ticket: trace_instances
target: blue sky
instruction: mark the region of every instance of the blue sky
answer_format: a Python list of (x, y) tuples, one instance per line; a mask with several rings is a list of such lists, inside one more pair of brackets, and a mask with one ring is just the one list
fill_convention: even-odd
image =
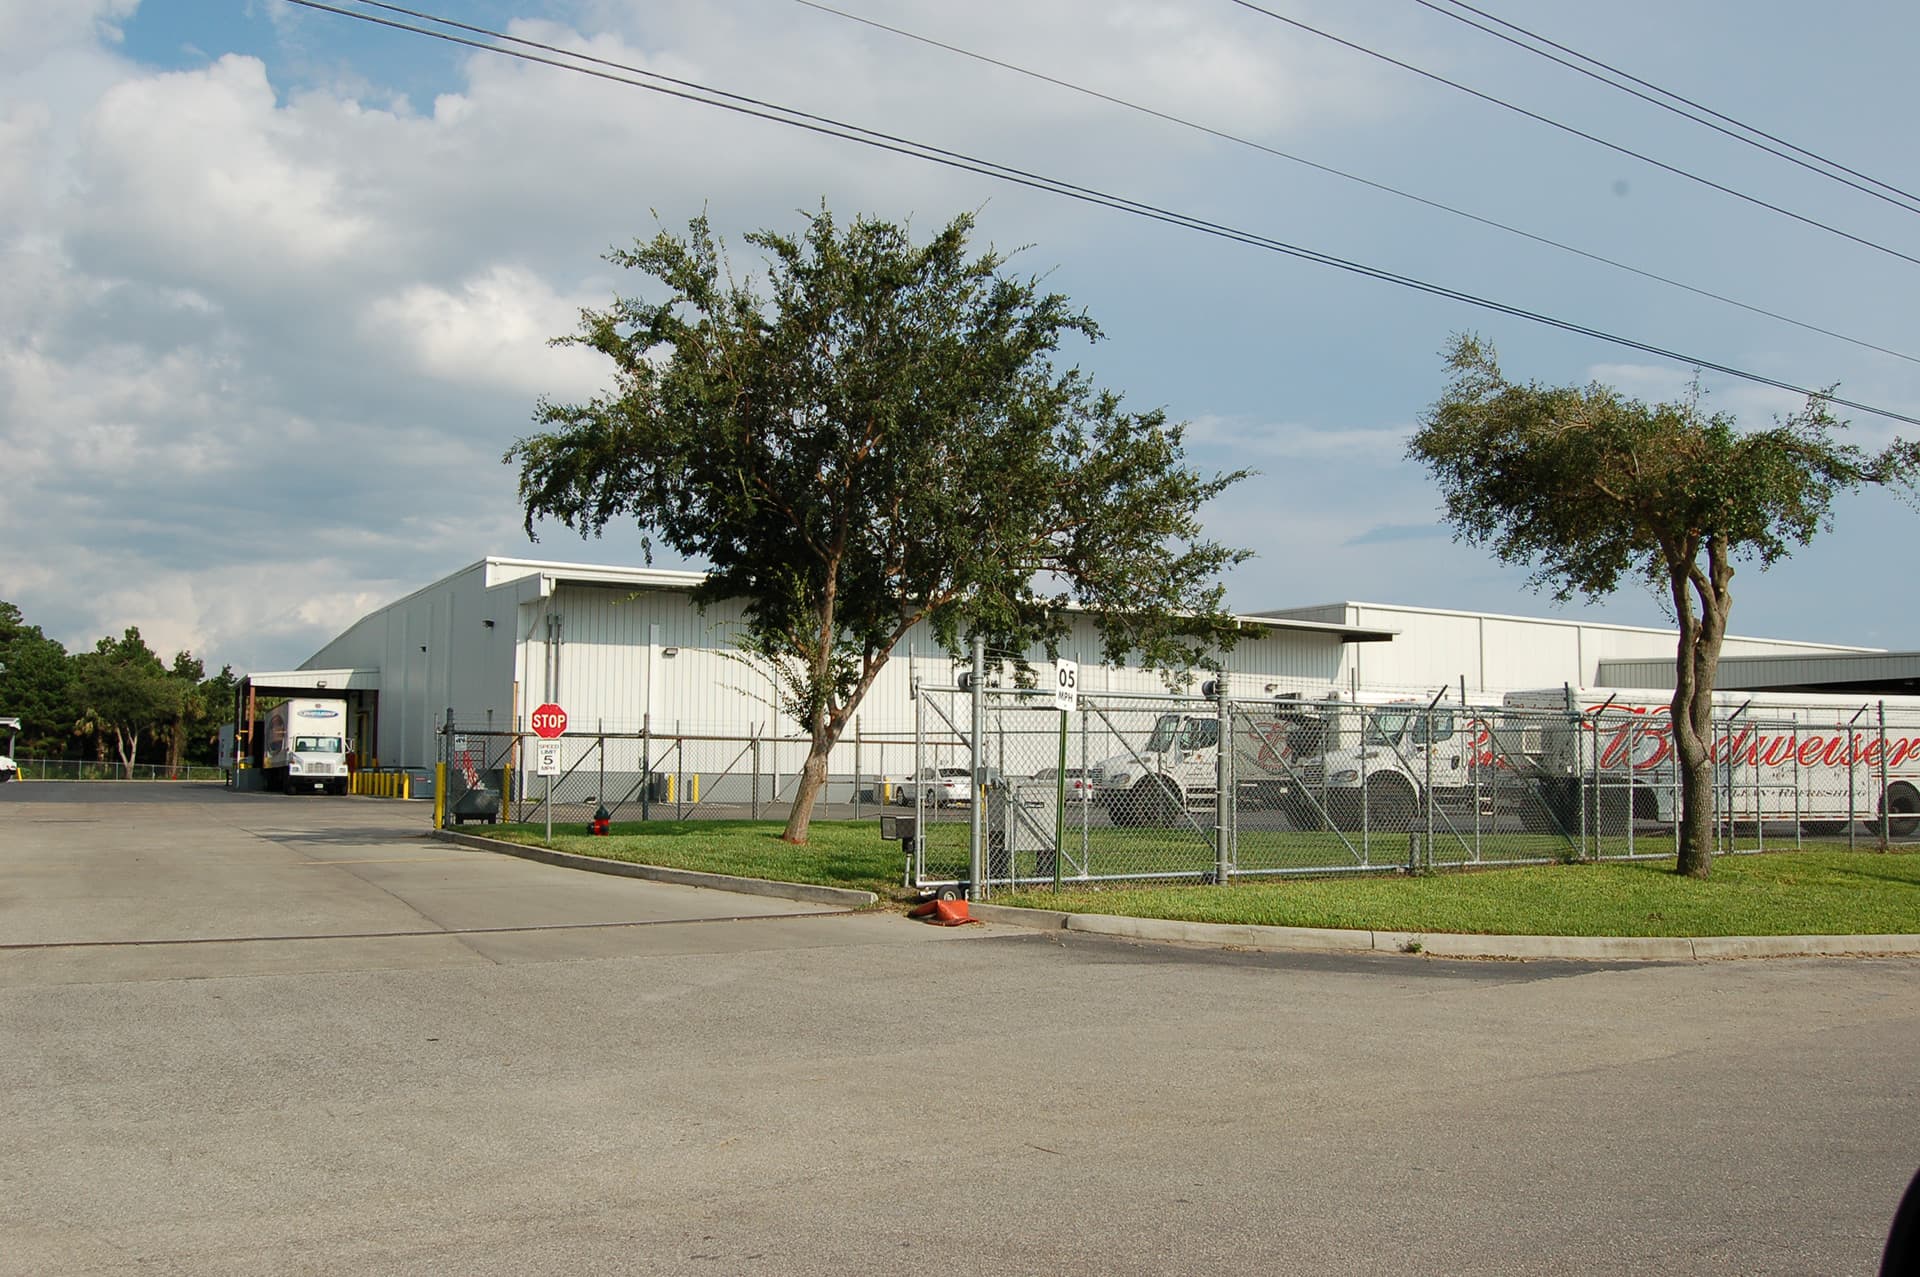
[[(1679, 395), (1692, 373), (1680, 364), (1036, 192), (271, 0), (0, 0), (0, 354), (1, 594), (70, 645), (137, 622), (156, 644), (251, 669), (292, 665), (364, 612), (485, 553), (635, 562), (630, 532), (586, 544), (558, 528), (527, 544), (501, 452), (528, 428), (535, 399), (588, 395), (606, 379), (589, 357), (547, 347), (583, 307), (641, 287), (600, 260), (605, 250), (707, 211), (731, 238), (826, 203), (931, 227), (978, 208), (982, 235), (1094, 313), (1108, 340), (1066, 353), (1130, 400), (1191, 422), (1190, 459), (1205, 468), (1261, 471), (1208, 509), (1209, 530), (1258, 554), (1228, 579), (1230, 604), (1249, 611), (1344, 599), (1566, 615), (1480, 551), (1454, 543), (1404, 442), (1444, 382), (1439, 352), (1457, 330), (1490, 337), (1513, 377), (1557, 383), (1601, 380), (1650, 399)], [(1800, 384), (1920, 416), (1920, 365), (1737, 309), (1274, 157), (784, 0), (624, 3), (613, 0), (483, 0), (446, 9), (460, 18), (1013, 164)], [(844, 1), (839, 7), (1116, 96), (1880, 346), (1920, 355), (1909, 262), (1743, 203), (1219, 1), (951, 5)], [(1920, 14), (1889, 5), (1547, 0), (1490, 11), (1897, 185), (1920, 191), (1905, 83)], [(1270, 7), (1894, 249), (1920, 257), (1915, 215), (1810, 175), (1516, 51), (1410, 1), (1275, 3)], [(1737, 578), (1736, 632), (1893, 647), (1920, 647), (1920, 615), (1899, 569), (1917, 514), (1886, 494), (1844, 501), (1831, 533), (1775, 570)], [(1708, 374), (1709, 403), (1759, 424), (1798, 406), (1795, 397)], [(1632, 587), (1581, 614), (1658, 625), (1658, 600)], [(1883, 442), (1894, 427), (1853, 413), (1859, 443)]]

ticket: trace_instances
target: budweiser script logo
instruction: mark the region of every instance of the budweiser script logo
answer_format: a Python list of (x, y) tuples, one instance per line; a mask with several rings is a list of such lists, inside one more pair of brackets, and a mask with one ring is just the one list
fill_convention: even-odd
[[(1883, 741), (1878, 733), (1852, 732), (1836, 725), (1770, 726), (1740, 726), (1731, 733), (1718, 733), (1709, 748), (1710, 760), (1717, 765), (1731, 761), (1738, 766), (1817, 768), (1880, 767), (1883, 757), (1890, 770), (1912, 761), (1920, 765), (1920, 736), (1889, 736)], [(1589, 706), (1580, 729), (1596, 737), (1601, 769), (1651, 770), (1670, 763), (1675, 755), (1668, 708), (1608, 705), (1603, 718), (1599, 704)], [(1474, 766), (1511, 769), (1513, 765), (1497, 745), (1502, 739), (1511, 745), (1512, 724), (1497, 736), (1494, 725), (1480, 718), (1465, 722), (1465, 752)], [(1259, 744), (1255, 762), (1267, 770), (1278, 770), (1297, 758), (1286, 742), (1286, 725), (1256, 725), (1248, 735)]]
[[(1768, 725), (1744, 726), (1716, 734), (1708, 750), (1712, 763), (1761, 767), (1846, 768), (1852, 766), (1879, 767), (1883, 759), (1889, 768), (1897, 768), (1910, 759), (1920, 760), (1920, 735), (1882, 738), (1878, 733), (1852, 732), (1837, 726), (1809, 726)], [(1647, 708), (1612, 706), (1607, 720), (1587, 719), (1582, 728), (1599, 736), (1599, 764), (1602, 769), (1630, 766), (1635, 770), (1654, 769), (1669, 761), (1674, 751), (1667, 707)], [(1618, 724), (1610, 719), (1613, 712), (1623, 715)], [(1588, 706), (1589, 714), (1597, 714), (1601, 706)]]

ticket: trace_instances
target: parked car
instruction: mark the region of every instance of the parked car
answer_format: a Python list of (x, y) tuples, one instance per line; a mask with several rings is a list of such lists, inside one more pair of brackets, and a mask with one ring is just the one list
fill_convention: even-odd
[[(1064, 769), (1066, 796), (1069, 802), (1091, 802), (1095, 793), (1095, 787), (1087, 776), (1085, 767), (1069, 767)], [(1037, 786), (1050, 791), (1054, 789), (1063, 769), (1045, 768), (1035, 773), (1033, 780)]]
[[(971, 804), (973, 796), (972, 770), (964, 766), (926, 767), (901, 784), (895, 799), (901, 806), (914, 806), (917, 800), (929, 807)], [(995, 768), (986, 768), (984, 777), (989, 785), (1001, 783), (1003, 779)]]
[(17, 778), (17, 767), (13, 759), (5, 755), (0, 755), (0, 784)]

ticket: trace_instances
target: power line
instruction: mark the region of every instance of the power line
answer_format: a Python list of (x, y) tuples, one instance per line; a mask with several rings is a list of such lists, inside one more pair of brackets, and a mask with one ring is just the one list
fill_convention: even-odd
[[(1483, 23), (1478, 23), (1463, 13), (1458, 13), (1440, 7), (1435, 0), (1413, 0), (1413, 4), (1447, 17), (1451, 17), (1455, 21), (1500, 40), (1504, 40), (1514, 48), (1522, 48), (1537, 58), (1544, 58), (1579, 75), (1583, 75), (1592, 81), (1603, 84), (1609, 88), (1619, 88), (1620, 91), (1671, 113), (1699, 125), (1705, 129), (1712, 129), (1717, 133), (1764, 152), (1770, 156), (1774, 156), (1787, 161), (1821, 177), (1852, 188), (1877, 200), (1882, 200), (1906, 213), (1920, 213), (1920, 208), (1909, 203), (1912, 198), (1903, 192), (1896, 192), (1904, 198), (1897, 198), (1865, 184), (1829, 171), (1819, 165), (1831, 165), (1829, 159), (1820, 159), (1817, 164), (1795, 155), (1792, 151), (1800, 149), (1784, 150), (1784, 146), (1770, 146), (1755, 136), (1746, 136), (1750, 133), (1760, 133), (1755, 129), (1742, 124), (1738, 121), (1734, 121), (1734, 125), (1738, 125), (1738, 129), (1731, 129), (1726, 125), (1722, 125), (1702, 115), (1697, 115), (1688, 109), (1683, 109), (1669, 102), (1664, 102), (1649, 92), (1643, 92), (1630, 84), (1623, 84), (1587, 67), (1553, 54), (1544, 48), (1536, 48), (1524, 40), (1495, 29)], [(1537, 40), (1554, 48), (1568, 48), (1563, 44), (1557, 44), (1544, 36), (1539, 36), (1521, 27), (1513, 27), (1513, 23), (1505, 23), (1496, 17), (1490, 17), (1490, 21), (1512, 29), (1533, 40)], [(1581, 61), (1589, 61), (1598, 67), (1603, 67), (1613, 75), (1619, 75), (1625, 79), (1634, 79), (1622, 71), (1617, 71), (1603, 62), (1571, 50), (1567, 50), (1570, 56)], [(1469, 12), (1481, 13), (1472, 6), (1460, 6)], [(1679, 100), (1677, 94), (1667, 94)], [(1718, 111), (1711, 111), (1711, 115), (1718, 115)], [(1873, 182), (1877, 186), (1885, 182)], [(1745, 129), (1746, 133), (1740, 133), (1740, 129)], [(1657, 92), (1667, 92), (1667, 90), (1657, 90)]]
[[(666, 95), (1092, 204), (1452, 300), (1673, 361), (1918, 427), (1920, 418), (1849, 399), (1538, 312), (1167, 209), (907, 139), (703, 86), (658, 73), (373, 0), (359, 3), (578, 60), (570, 62), (413, 25), (315, 0), (284, 0), (298, 6)], [(579, 62), (614, 68), (629, 74), (618, 74)]]
[(1645, 154), (1423, 68), (1268, 9), (1250, 0), (1229, 0), (1233, 4), (1380, 61), (1384, 62), (1488, 103), (1650, 165), (1658, 169), (1815, 228), (1919, 266), (1920, 258), (1852, 233)]
[(1911, 362), (1920, 363), (1920, 358), (1755, 305), (1584, 249), (1372, 179), (1348, 172), (1229, 132), (1009, 62), (812, 0), (793, 0), (796, 4), (952, 53), (1273, 156), (1360, 185), (1628, 273), (1814, 333)]
[[(1540, 43), (1605, 72), (1648, 90), (1655, 94), (1716, 119), (1754, 136), (1782, 147), (1817, 164), (1861, 180), (1890, 194), (1904, 200), (1920, 205), (1920, 195), (1916, 195), (1901, 188), (1882, 181), (1858, 170), (1790, 142), (1772, 133), (1741, 121), (1678, 93), (1661, 87), (1601, 60), (1580, 52), (1546, 37), (1498, 17), (1463, 0), (1446, 0), (1457, 8), (1477, 15), (1499, 26)], [(1511, 41), (1541, 56), (1551, 56), (1538, 49), (1533, 49), (1523, 43)], [(1835, 177), (1835, 180), (1844, 180), (1817, 168), (1813, 171), (1822, 172), (1824, 176)], [(1430, 8), (1434, 7), (1428, 0), (1414, 0)], [(1703, 124), (1708, 122), (1687, 114), (1686, 118), (1694, 119)], [(1673, 110), (1667, 103), (1654, 102), (1666, 109)], [(1585, 74), (1592, 75), (1593, 73), (1582, 68), (1573, 67)], [(1446, 13), (1446, 16), (1465, 21), (1453, 13)], [(1777, 155), (1781, 153), (1766, 147), (1761, 147)], [(1640, 96), (1649, 101), (1655, 100), (1636, 93), (1635, 96)], [(1625, 85), (1614, 85), (1628, 92)], [(1740, 140), (1752, 142), (1747, 137)], [(1468, 25), (1480, 26), (1476, 22)], [(1552, 58), (1557, 62), (1562, 61), (1557, 58)], [(1846, 182), (1851, 186), (1856, 184), (1850, 182)], [(1685, 116), (1687, 112), (1678, 112)], [(1500, 36), (1503, 40), (1509, 37)], [(1497, 32), (1489, 32), (1498, 36)], [(1483, 31), (1488, 28), (1480, 27)]]

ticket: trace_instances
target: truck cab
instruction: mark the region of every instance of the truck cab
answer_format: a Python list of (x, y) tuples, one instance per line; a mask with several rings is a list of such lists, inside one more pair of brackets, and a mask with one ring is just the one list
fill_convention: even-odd
[(1115, 825), (1167, 824), (1196, 801), (1211, 806), (1216, 795), (1219, 717), (1169, 713), (1160, 715), (1146, 740), (1136, 749), (1104, 758), (1091, 767), (1088, 779), (1094, 799), (1105, 808)]

